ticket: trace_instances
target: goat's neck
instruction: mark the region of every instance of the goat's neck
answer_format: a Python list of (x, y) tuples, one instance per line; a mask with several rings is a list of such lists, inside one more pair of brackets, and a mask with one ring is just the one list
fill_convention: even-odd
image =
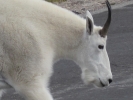
[[(64, 58), (62, 59), (67, 59), (76, 60), (77, 54), (78, 56), (78, 52), (82, 52), (81, 49), (84, 41), (85, 29), (85, 22), (80, 22), (80, 20), (78, 24), (74, 24), (73, 26), (69, 25), (71, 26), (65, 26), (64, 25), (65, 29), (61, 29), (60, 27), (61, 32), (59, 33), (55, 33), (58, 34), (57, 37), (54, 38), (56, 38), (54, 44), (55, 44), (56, 58), (57, 59), (59, 59), (57, 60)], [(80, 26), (78, 25), (81, 24)]]

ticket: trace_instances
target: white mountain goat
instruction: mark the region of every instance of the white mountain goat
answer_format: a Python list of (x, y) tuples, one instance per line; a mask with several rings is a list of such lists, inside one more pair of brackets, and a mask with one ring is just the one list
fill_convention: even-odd
[(0, 0), (0, 61), (0, 71), (1, 75), (0, 84), (0, 89), (7, 89), (12, 87), (20, 94), (25, 97), (26, 100), (53, 100), (48, 88), (50, 76), (52, 75), (53, 69), (52, 67), (54, 63), (60, 59), (64, 58), (72, 60), (80, 66), (82, 71), (82, 78), (85, 84), (89, 84), (92, 83), (97, 86), (100, 87), (108, 86), (112, 81), (112, 76), (109, 59), (106, 50), (107, 31), (109, 27), (111, 20), (111, 8), (109, 3), (107, 0), (106, 2), (108, 9), (108, 18), (103, 28), (99, 26), (95, 26), (94, 23), (93, 18), (89, 11), (87, 11), (86, 20), (73, 13), (72, 12), (45, 1), (39, 0)]

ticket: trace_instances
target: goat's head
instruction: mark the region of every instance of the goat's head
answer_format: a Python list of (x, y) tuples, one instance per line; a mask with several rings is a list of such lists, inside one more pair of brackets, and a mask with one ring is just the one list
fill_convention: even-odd
[(109, 27), (111, 20), (111, 7), (108, 1), (106, 1), (106, 4), (108, 8), (108, 18), (104, 26), (103, 27), (97, 26), (94, 25), (93, 17), (92, 16), (89, 11), (87, 11), (86, 24), (86, 37), (87, 37), (85, 41), (86, 41), (83, 46), (84, 49), (81, 55), (80, 56), (80, 64), (82, 71), (82, 78), (85, 84), (93, 83), (95, 85), (99, 87), (101, 87), (108, 86), (112, 81), (112, 75), (110, 65), (110, 63), (106, 49), (107, 31)]

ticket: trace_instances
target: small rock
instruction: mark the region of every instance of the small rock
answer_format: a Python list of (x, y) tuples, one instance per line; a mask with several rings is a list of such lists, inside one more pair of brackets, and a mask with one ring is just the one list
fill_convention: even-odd
[(85, 8), (80, 9), (84, 11), (85, 11)]
[(109, 4), (114, 5), (117, 3), (113, 2)]
[(80, 14), (82, 13), (75, 11), (71, 11), (74, 12), (76, 14)]

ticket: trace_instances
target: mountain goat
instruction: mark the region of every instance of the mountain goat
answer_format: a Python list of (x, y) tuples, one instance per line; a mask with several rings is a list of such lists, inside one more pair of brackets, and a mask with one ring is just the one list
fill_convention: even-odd
[(85, 20), (72, 12), (45, 1), (39, 0), (0, 0), (0, 5), (1, 3), (0, 10), (0, 76), (1, 74), (0, 83), (0, 89), (4, 89), (13, 88), (20, 94), (25, 97), (26, 100), (53, 100), (48, 88), (50, 77), (52, 75), (53, 69), (52, 67), (55, 62), (63, 58), (72, 60), (79, 65), (82, 71), (82, 75), (81, 76), (85, 84), (87, 85), (91, 83), (99, 87), (108, 86), (112, 81), (112, 75), (108, 55), (106, 49), (107, 31), (109, 27), (111, 20), (111, 8), (109, 3), (107, 0), (106, 2), (108, 9), (108, 18), (104, 26), (104, 27), (94, 25), (93, 17), (88, 10), (87, 12)]

